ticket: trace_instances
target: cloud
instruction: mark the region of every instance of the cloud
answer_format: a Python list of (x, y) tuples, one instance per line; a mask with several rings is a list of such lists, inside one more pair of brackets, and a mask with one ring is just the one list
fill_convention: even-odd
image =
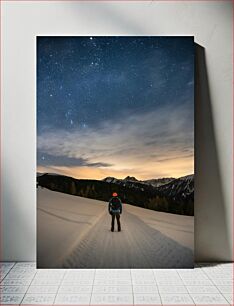
[(66, 167), (108, 167), (112, 166), (112, 164), (101, 162), (91, 163), (87, 160), (83, 158), (70, 157), (63, 155), (52, 155), (44, 152), (38, 151), (37, 154), (37, 164), (41, 166), (51, 167), (55, 167), (62, 166), (66, 165)]
[(96, 127), (96, 129), (90, 128), (78, 129), (70, 132), (63, 130), (49, 130), (38, 136), (38, 152), (48, 155), (53, 160), (54, 164), (68, 167), (70, 166), (106, 168), (110, 173), (116, 171), (125, 172), (131, 174), (137, 174), (142, 177), (154, 177), (161, 174), (173, 176), (178, 176), (193, 172), (193, 142), (194, 138), (193, 123), (193, 111), (188, 103), (183, 103), (175, 108), (171, 105), (162, 106), (155, 111), (140, 114), (129, 113), (113, 122), (108, 120)]

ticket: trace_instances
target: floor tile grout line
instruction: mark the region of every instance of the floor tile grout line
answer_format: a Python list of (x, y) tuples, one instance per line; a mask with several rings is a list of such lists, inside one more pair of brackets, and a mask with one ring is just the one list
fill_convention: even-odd
[(16, 264), (16, 262), (13, 262), (13, 266), (9, 269), (5, 276), (2, 278), (0, 283), (2, 283), (2, 282), (10, 272)]
[[(209, 274), (204, 271), (203, 271), (208, 278), (210, 280), (214, 287), (216, 287), (219, 292), (228, 303), (229, 304), (232, 304), (230, 303), (229, 302), (228, 300), (219, 289), (215, 283), (213, 282), (212, 278), (209, 277)], [(232, 274), (232, 278), (233, 280), (233, 276)]]
[[(183, 284), (184, 285), (187, 292), (189, 296), (192, 300), (194, 304), (195, 306), (196, 304), (194, 300), (190, 294), (187, 288), (187, 286), (184, 282), (183, 279), (178, 271), (176, 270), (179, 276), (179, 277), (181, 280)], [(194, 270), (196, 269), (198, 268), (194, 268)]]
[[(211, 278), (210, 279), (206, 273), (202, 271), (204, 273), (201, 273), (208, 277), (208, 280), (211, 281), (212, 284), (211, 285), (203, 284), (201, 286), (205, 286), (203, 287), (210, 286), (215, 286), (215, 285)], [(198, 286), (200, 285), (190, 285), (184, 283), (186, 282), (184, 282), (182, 277), (181, 276), (182, 281), (185, 286)]]
[(59, 289), (60, 288), (64, 278), (65, 278), (65, 276), (67, 273), (67, 271), (65, 271), (60, 283), (58, 286), (57, 293), (56, 291), (55, 295), (52, 305), (57, 305), (55, 303), (57, 295), (58, 295)]
[(29, 288), (31, 285), (37, 274), (37, 270), (38, 270), (36, 267), (36, 271), (31, 281), (28, 285), (28, 287), (25, 293), (24, 294), (22, 299), (20, 303), (18, 304), (21, 305), (22, 305), (22, 303), (29, 289)]
[(92, 287), (90, 298), (89, 305), (91, 305), (92, 298), (93, 294), (94, 284), (95, 284), (96, 272), (97, 269), (94, 269), (94, 274), (93, 278)]
[[(217, 288), (217, 289), (219, 292), (229, 304), (231, 304), (228, 299), (224, 296), (225, 292), (224, 295), (219, 288), (218, 288), (216, 284), (213, 285)], [(232, 285), (232, 287), (233, 287), (233, 286)]]
[(155, 271), (152, 269), (153, 270), (153, 274), (155, 282), (158, 292), (158, 293), (160, 300), (162, 306), (163, 304), (161, 294), (160, 294), (158, 285), (157, 280), (155, 275)]

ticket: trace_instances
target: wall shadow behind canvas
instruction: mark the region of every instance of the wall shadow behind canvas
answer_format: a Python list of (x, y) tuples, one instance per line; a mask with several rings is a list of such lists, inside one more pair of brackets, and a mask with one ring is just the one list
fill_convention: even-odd
[[(212, 262), (226, 260), (227, 255), (232, 253), (231, 245), (229, 243), (228, 226), (226, 218), (226, 214), (224, 205), (225, 201), (220, 171), (220, 167), (217, 150), (217, 143), (214, 128), (214, 120), (212, 112), (212, 107), (205, 53), (205, 48), (195, 43), (195, 148), (196, 152), (195, 157), (195, 171), (196, 175), (195, 184), (195, 212), (196, 216), (195, 223), (195, 257), (199, 258), (199, 261), (208, 261)], [(219, 249), (210, 239), (210, 234), (215, 232), (217, 241), (219, 241)], [(209, 258), (208, 254), (213, 254)], [(220, 231), (216, 231), (217, 227)]]

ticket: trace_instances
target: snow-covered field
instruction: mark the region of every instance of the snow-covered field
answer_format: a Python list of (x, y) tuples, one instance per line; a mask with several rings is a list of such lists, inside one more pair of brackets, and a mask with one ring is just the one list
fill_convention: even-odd
[(121, 216), (122, 232), (110, 232), (110, 225), (111, 219), (107, 209), (107, 203), (100, 201), (69, 195), (40, 188), (38, 188), (37, 213), (37, 262), (38, 268), (51, 268), (55, 267), (80, 268), (159, 268), (182, 267), (193, 267), (194, 217), (177, 215), (153, 211), (133, 206), (127, 204), (123, 204), (123, 213)]

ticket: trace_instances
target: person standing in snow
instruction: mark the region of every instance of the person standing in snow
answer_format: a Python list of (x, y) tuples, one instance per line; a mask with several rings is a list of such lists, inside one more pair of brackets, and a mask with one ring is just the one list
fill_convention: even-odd
[(122, 203), (116, 192), (115, 191), (112, 195), (112, 197), (109, 201), (109, 205), (108, 208), (109, 212), (112, 217), (111, 224), (111, 229), (112, 233), (114, 231), (115, 219), (116, 217), (118, 228), (119, 233), (121, 230), (120, 216), (122, 213)]

